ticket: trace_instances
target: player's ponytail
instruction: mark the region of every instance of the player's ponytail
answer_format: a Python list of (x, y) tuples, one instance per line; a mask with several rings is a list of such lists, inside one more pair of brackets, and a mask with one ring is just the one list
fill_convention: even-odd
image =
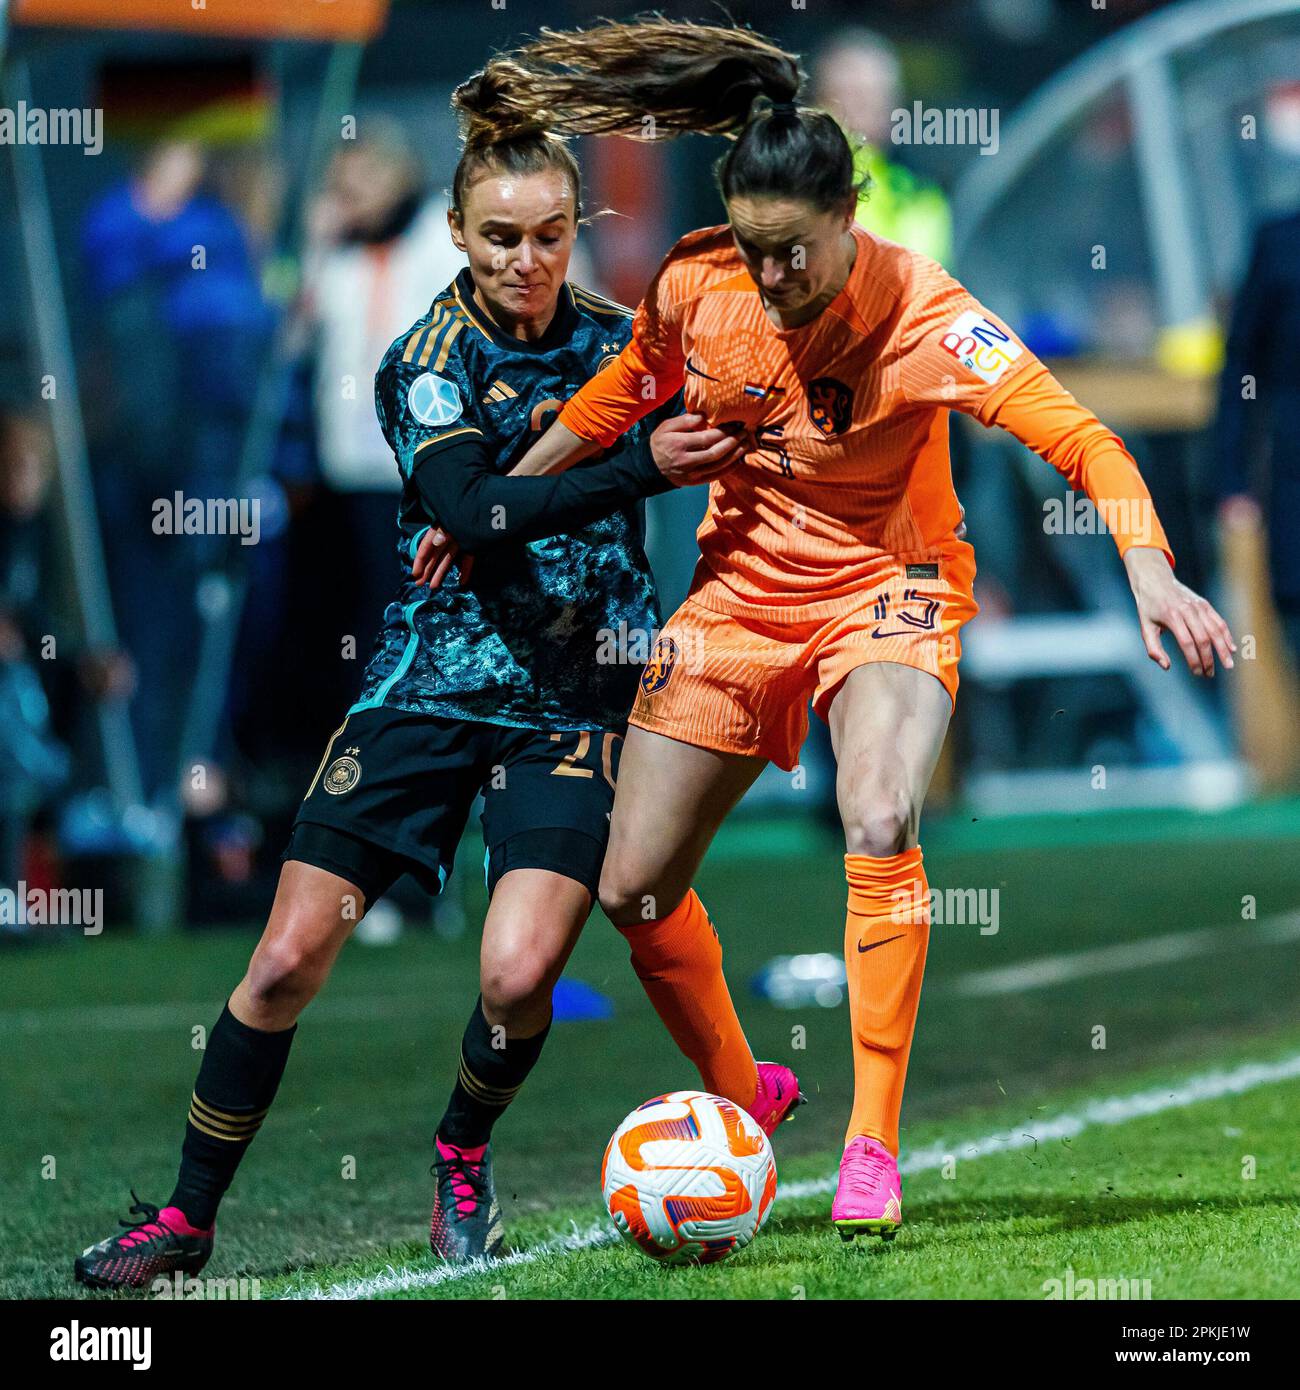
[(726, 202), (737, 196), (799, 197), (822, 211), (853, 210), (870, 181), (856, 175), (853, 149), (837, 121), (827, 112), (798, 106), (791, 102), (760, 99), (736, 141), (714, 166), (719, 188)]
[(847, 206), (857, 197), (853, 153), (841, 128), (831, 115), (795, 104), (804, 78), (797, 58), (751, 30), (648, 18), (631, 22), (602, 21), (585, 29), (563, 32), (543, 28), (538, 39), (513, 52), (508, 65), (515, 75), (510, 100), (500, 106), (513, 120), (529, 119), (549, 131), (566, 134), (614, 134), (656, 139), (690, 132), (731, 136), (735, 142), (715, 167), (723, 198), (748, 195), (799, 196), (823, 210)]

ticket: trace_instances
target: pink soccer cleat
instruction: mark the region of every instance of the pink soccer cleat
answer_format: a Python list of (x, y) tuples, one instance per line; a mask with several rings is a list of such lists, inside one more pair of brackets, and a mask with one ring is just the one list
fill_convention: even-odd
[(843, 1241), (850, 1241), (860, 1234), (878, 1234), (887, 1241), (894, 1238), (902, 1223), (901, 1180), (895, 1159), (880, 1142), (868, 1136), (859, 1135), (845, 1148), (841, 1162), (838, 1186), (832, 1209), (832, 1220)]
[(805, 1103), (805, 1097), (801, 1094), (796, 1074), (785, 1065), (769, 1062), (757, 1062), (758, 1083), (757, 1096), (748, 1111), (769, 1137), (783, 1121), (793, 1118), (793, 1110), (800, 1104)]
[(435, 1140), (435, 1160), (430, 1171), (436, 1180), (435, 1197), (430, 1224), (430, 1246), (433, 1254), (449, 1262), (464, 1263), (499, 1256), (504, 1243), (504, 1231), (493, 1179), (491, 1145), (487, 1144), (471, 1147), (450, 1145), (437, 1136)]
[(160, 1209), (153, 1204), (140, 1201), (133, 1190), (130, 1214), (143, 1218), (136, 1222), (119, 1222), (126, 1229), (86, 1249), (75, 1259), (74, 1274), (77, 1281), (93, 1289), (116, 1291), (146, 1288), (159, 1276), (168, 1277), (174, 1274), (198, 1275), (212, 1254), (215, 1226), (206, 1230), (191, 1226), (180, 1209), (170, 1206)]

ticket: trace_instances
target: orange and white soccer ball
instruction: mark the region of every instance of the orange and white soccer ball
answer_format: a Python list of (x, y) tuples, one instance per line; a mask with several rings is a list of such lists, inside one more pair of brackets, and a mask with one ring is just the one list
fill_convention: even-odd
[(704, 1092), (685, 1090), (650, 1099), (629, 1114), (610, 1139), (602, 1164), (602, 1193), (611, 1217), (622, 1235), (653, 1259), (671, 1263), (718, 1261), (750, 1243), (764, 1225), (777, 1190), (777, 1172), (769, 1139), (753, 1118), (733, 1102)]

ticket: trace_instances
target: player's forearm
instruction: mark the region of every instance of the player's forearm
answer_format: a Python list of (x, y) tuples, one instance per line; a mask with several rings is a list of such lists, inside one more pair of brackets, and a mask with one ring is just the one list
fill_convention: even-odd
[(601, 446), (596, 441), (582, 438), (557, 420), (553, 423), (510, 472), (509, 476), (537, 476), (563, 472), (581, 460), (599, 452)]
[(511, 477), (492, 473), (480, 449), (472, 444), (449, 450), (420, 462), (414, 476), (427, 512), (466, 551), (479, 555), (507, 543), (522, 543), (572, 531), (672, 486), (648, 453), (632, 450), (608, 461), (550, 477)]
[(515, 475), (541, 475), (559, 472), (613, 444), (616, 439), (646, 415), (673, 398), (681, 386), (680, 374), (670, 370), (653, 371), (634, 338), (616, 358), (567, 402), (558, 419), (510, 472)]
[(1131, 585), (1136, 595), (1147, 577), (1156, 575), (1162, 569), (1167, 572), (1169, 563), (1167, 552), (1158, 547), (1134, 545), (1127, 549), (1123, 556), (1123, 562)]
[(675, 360), (650, 360), (634, 337), (618, 356), (568, 401), (557, 422), (576, 437), (592, 441), (600, 447), (608, 447), (622, 434), (647, 415), (673, 398), (684, 382), (684, 364)]
[(1134, 547), (1162, 551), (1171, 565), (1174, 560), (1149, 491), (1136, 464), (1121, 440), (1067, 391), (1045, 367), (1025, 374), (983, 422), (1004, 428), (1058, 470), (1072, 489), (1084, 492), (1093, 503), (1123, 557)]

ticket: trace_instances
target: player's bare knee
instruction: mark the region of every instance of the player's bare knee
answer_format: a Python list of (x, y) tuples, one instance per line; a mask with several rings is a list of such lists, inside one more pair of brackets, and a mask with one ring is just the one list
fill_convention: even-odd
[(634, 878), (616, 864), (612, 864), (607, 855), (602, 871), (598, 892), (599, 901), (602, 909), (612, 922), (619, 926), (631, 925), (642, 919), (642, 899), (644, 895)]
[(882, 858), (898, 854), (907, 848), (913, 835), (916, 822), (916, 810), (908, 793), (900, 790), (882, 790), (863, 796), (854, 797), (841, 807), (847, 853)]
[(301, 1009), (314, 997), (323, 983), (326, 972), (319, 957), (307, 944), (291, 935), (259, 945), (250, 963), (246, 978), (249, 996), (255, 1006), (268, 1010)]
[(668, 915), (680, 904), (686, 893), (686, 888), (651, 887), (642, 883), (629, 886), (613, 886), (608, 895), (601, 893), (601, 908), (613, 924), (620, 928), (630, 928), (657, 920)]
[(550, 1001), (556, 973), (551, 962), (541, 957), (526, 955), (492, 965), (485, 965), (481, 980), (484, 1013), (490, 1022), (503, 1024), (509, 1033), (534, 1031), (544, 1025), (550, 1014)]

